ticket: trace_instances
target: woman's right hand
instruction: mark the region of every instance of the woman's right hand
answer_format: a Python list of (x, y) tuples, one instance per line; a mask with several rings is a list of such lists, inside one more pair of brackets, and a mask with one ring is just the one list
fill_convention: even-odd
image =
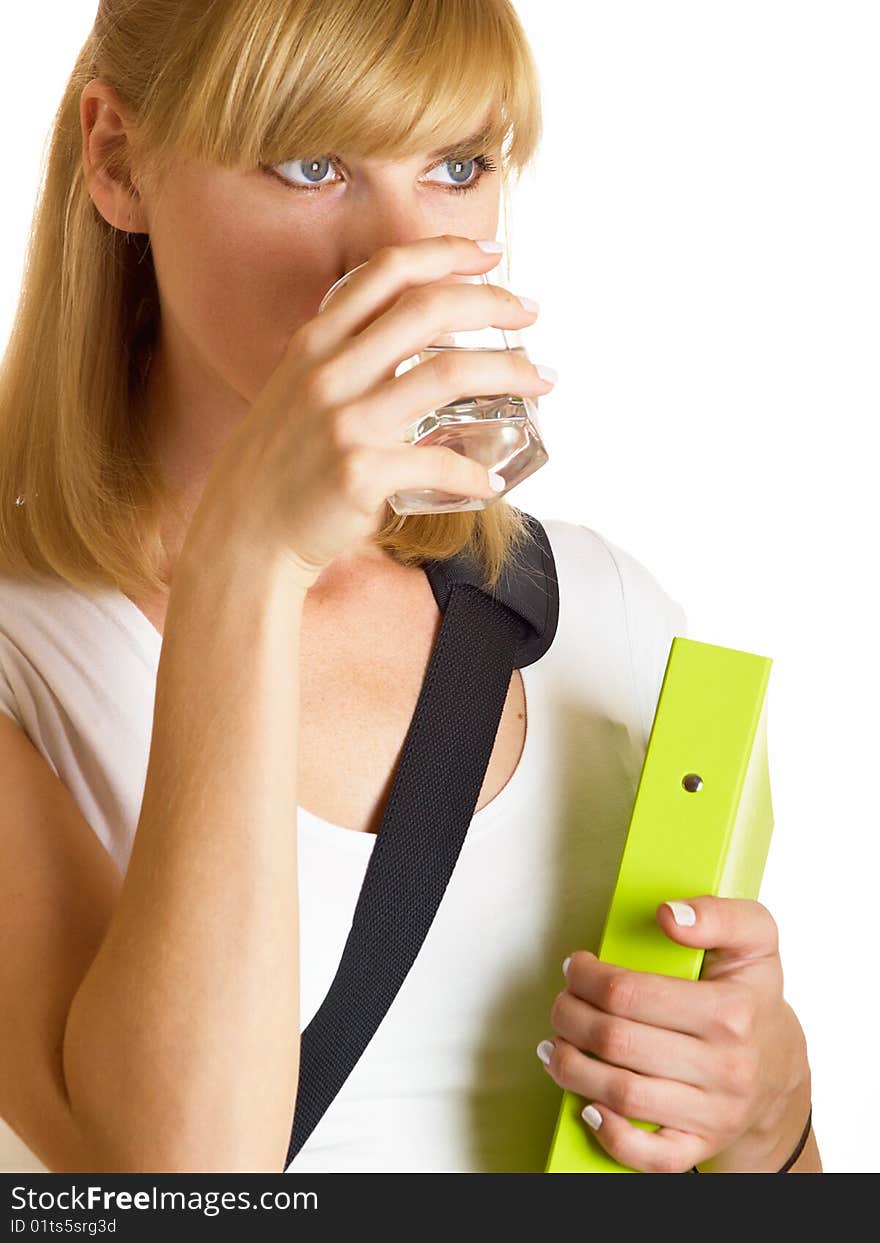
[(493, 326), (517, 330), (533, 324), (535, 317), (514, 294), (498, 286), (462, 282), (437, 284), (454, 274), (477, 275), (489, 270), (501, 256), (484, 251), (468, 238), (447, 234), (384, 247), (353, 272), (320, 314), (303, 324), (292, 336), (284, 356), (241, 424), (231, 434), (213, 464), (200, 505), (219, 504), (226, 518), (243, 524), (249, 537), (288, 561), (305, 591), (335, 558), (376, 528), (385, 500), (398, 491), (429, 488), (474, 497), (495, 497), (485, 466), (447, 447), (405, 444), (404, 430), (420, 416), (462, 396), (512, 392), (539, 397), (551, 388), (528, 359), (511, 351), (452, 351), (434, 356), (396, 377), (396, 367), (445, 332)]

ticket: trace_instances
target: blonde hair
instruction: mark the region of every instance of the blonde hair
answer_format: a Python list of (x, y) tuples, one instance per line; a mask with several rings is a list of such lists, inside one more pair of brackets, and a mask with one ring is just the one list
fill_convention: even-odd
[[(95, 77), (111, 85), (134, 121), (128, 143), (105, 156), (104, 167), (132, 186), (149, 179), (161, 193), (162, 176), (176, 155), (231, 167), (271, 165), (313, 150), (346, 150), (356, 155), (405, 158), (455, 142), (489, 117), (485, 149), (502, 149), (502, 187), (529, 163), (541, 132), (540, 88), (526, 38), (510, 0), (101, 0), (95, 23), (74, 67), (55, 118), (27, 252), (23, 284), (0, 374), (0, 571), (16, 576), (58, 575), (80, 589), (110, 585), (130, 595), (167, 589), (161, 517), (176, 501), (151, 451), (138, 410), (158, 325), (159, 297), (150, 247), (104, 221), (89, 195), (83, 164), (80, 101), (84, 87)], [(446, 558), (464, 550), (475, 556), (491, 589), (528, 534), (523, 513), (501, 499), (485, 510), (449, 514), (397, 516), (386, 502), (387, 520), (374, 541), (404, 565)]]

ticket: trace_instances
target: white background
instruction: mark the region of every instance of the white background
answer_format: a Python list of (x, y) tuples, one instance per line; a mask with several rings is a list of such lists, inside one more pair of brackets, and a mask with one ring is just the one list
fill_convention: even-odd
[[(878, 752), (877, 551), (875, 426), (880, 412), (880, 181), (877, 154), (880, 87), (876, 70), (880, 11), (872, 2), (789, 0), (570, 3), (566, 0), (518, 0), (542, 78), (545, 133), (539, 158), (513, 197), (511, 288), (541, 301), (541, 316), (524, 340), (533, 359), (557, 367), (561, 379), (540, 410), (551, 461), (511, 497), (524, 510), (590, 525), (640, 558), (687, 611), (690, 637), (772, 657), (769, 719), (775, 831), (761, 896), (779, 923), (787, 996), (806, 1031), (813, 1074), (815, 1128), (827, 1172), (880, 1170), (876, 918), (880, 861), (876, 783)], [(47, 132), (74, 58), (94, 19), (97, 0), (56, 0), (3, 13), (0, 47), (0, 112), (7, 121), (0, 254), (0, 343), (8, 337)]]

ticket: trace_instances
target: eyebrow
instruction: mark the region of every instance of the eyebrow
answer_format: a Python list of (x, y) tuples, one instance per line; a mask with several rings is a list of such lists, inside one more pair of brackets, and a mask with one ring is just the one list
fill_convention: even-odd
[(473, 134), (465, 138), (440, 149), (429, 153), (429, 159), (439, 159), (469, 152), (479, 153), (487, 144), (489, 139), (488, 129), (484, 127)]

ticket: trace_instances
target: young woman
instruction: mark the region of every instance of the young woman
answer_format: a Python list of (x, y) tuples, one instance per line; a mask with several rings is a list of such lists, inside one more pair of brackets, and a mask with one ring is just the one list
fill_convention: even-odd
[[(5, 1123), (5, 1168), (63, 1171), (281, 1171), (295, 1111), (300, 1039), (334, 975), (441, 618), (422, 563), (470, 549), (492, 587), (525, 533), (523, 514), (493, 492), (483, 466), (450, 450), (404, 445), (402, 431), (418, 415), (468, 392), (546, 394), (553, 384), (514, 354), (463, 354), (395, 376), (395, 365), (450, 327), (529, 327), (538, 312), (513, 293), (453, 279), (491, 271), (503, 179), (526, 166), (540, 139), (539, 87), (528, 46), (509, 0), (103, 0), (58, 112), (21, 301), (0, 379), (0, 1110)], [(679, 927), (665, 905), (657, 915), (669, 937), (709, 949), (702, 981), (640, 976), (594, 959), (671, 641), (685, 617), (644, 566), (586, 526), (547, 518), (560, 587), (560, 627), (546, 657), (514, 675), (465, 849), (420, 955), (374, 1039), (290, 1170), (541, 1171), (564, 1086), (585, 1095), (601, 1142), (620, 1160), (642, 1170), (777, 1170), (797, 1143), (810, 1107), (810, 1075), (803, 1032), (783, 995), (774, 921), (761, 904), (695, 897), (696, 925)], [(495, 499), (482, 511), (398, 518), (384, 498), (415, 486)], [(322, 293), (353, 267), (360, 269), (319, 316)], [(792, 1169), (820, 1169), (812, 1136)], [(626, 1117), (657, 1119), (656, 1134), (632, 1127)]]

